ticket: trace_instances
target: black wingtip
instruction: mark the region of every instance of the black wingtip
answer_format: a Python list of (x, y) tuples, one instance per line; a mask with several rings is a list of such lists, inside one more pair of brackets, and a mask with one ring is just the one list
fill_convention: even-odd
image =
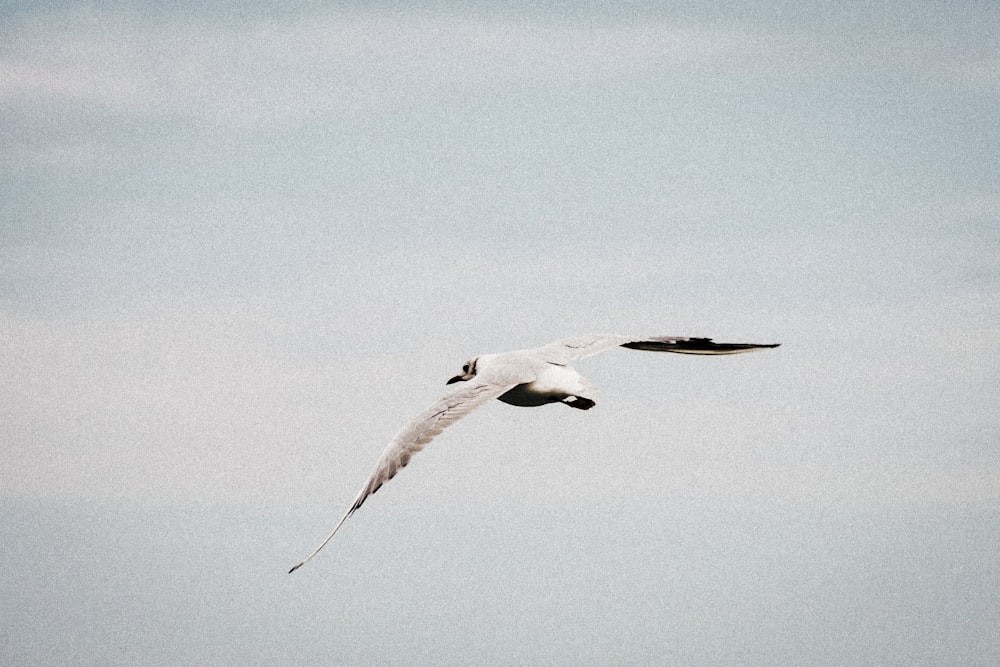
[(303, 563), (299, 563), (291, 568), (288, 572), (288, 574), (290, 574), (294, 572), (298, 569), (303, 565)]

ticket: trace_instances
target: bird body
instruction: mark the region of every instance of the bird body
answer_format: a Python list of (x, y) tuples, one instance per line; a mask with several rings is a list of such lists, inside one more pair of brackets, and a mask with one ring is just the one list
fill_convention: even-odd
[[(526, 382), (520, 382), (499, 396), (498, 400), (511, 405), (522, 407), (535, 407), (551, 403), (561, 402), (573, 396), (590, 399), (594, 389), (577, 371), (570, 366), (550, 362), (521, 353), (513, 353), (510, 357), (506, 355), (487, 355), (479, 358), (478, 371), (477, 375), (485, 372), (487, 378), (512, 378), (508, 370), (515, 365), (524, 373), (515, 375), (515, 379), (531, 379)], [(496, 367), (500, 372), (491, 372)]]
[(552, 403), (561, 403), (585, 411), (595, 405), (593, 386), (571, 366), (570, 362), (616, 347), (687, 354), (724, 355), (775, 347), (779, 344), (714, 343), (711, 339), (679, 337), (639, 337), (608, 334), (594, 334), (561, 339), (538, 348), (478, 356), (465, 363), (461, 373), (448, 380), (447, 384), (464, 383), (444, 396), (409, 422), (390, 442), (383, 452), (369, 478), (335, 528), (313, 552), (288, 572), (293, 572), (314, 557), (332, 538), (343, 524), (367, 499), (409, 462), (410, 458), (448, 426), (488, 401), (495, 399), (518, 407), (535, 407)]
[(571, 397), (592, 400), (594, 389), (573, 367), (547, 363), (537, 367), (534, 379), (529, 382), (518, 384), (497, 398), (502, 402), (521, 407), (534, 407), (557, 402), (564, 402)]

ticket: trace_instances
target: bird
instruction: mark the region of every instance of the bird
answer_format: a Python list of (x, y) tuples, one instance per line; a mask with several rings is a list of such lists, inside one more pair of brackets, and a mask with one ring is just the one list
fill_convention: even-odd
[(570, 363), (616, 347), (639, 350), (696, 355), (727, 355), (777, 347), (781, 344), (717, 343), (709, 338), (660, 336), (645, 337), (611, 334), (590, 334), (560, 339), (537, 348), (482, 355), (472, 358), (462, 366), (462, 372), (446, 381), (447, 385), (463, 383), (408, 422), (386, 446), (368, 479), (344, 515), (325, 539), (304, 559), (288, 571), (294, 572), (312, 559), (331, 540), (348, 518), (358, 510), (366, 500), (409, 463), (410, 459), (448, 426), (493, 399), (518, 407), (535, 407), (558, 402), (578, 410), (588, 410), (596, 405), (594, 387), (572, 367)]

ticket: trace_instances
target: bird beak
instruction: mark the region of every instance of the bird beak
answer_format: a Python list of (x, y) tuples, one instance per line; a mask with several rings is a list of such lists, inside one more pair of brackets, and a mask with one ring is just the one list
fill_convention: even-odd
[(456, 383), (465, 379), (463, 376), (459, 375), (451, 378), (445, 383), (447, 384), (451, 384)]

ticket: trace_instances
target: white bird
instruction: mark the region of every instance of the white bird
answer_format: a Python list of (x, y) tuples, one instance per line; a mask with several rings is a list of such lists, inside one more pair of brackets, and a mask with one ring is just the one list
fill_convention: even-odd
[(409, 422), (390, 442), (383, 452), (370, 476), (350, 507), (331, 532), (315, 550), (288, 571), (293, 572), (310, 560), (330, 541), (347, 519), (374, 493), (408, 463), (410, 459), (445, 428), (493, 398), (515, 406), (531, 407), (559, 402), (585, 411), (594, 406), (594, 388), (568, 363), (619, 346), (634, 349), (688, 354), (715, 355), (732, 354), (776, 347), (780, 344), (716, 343), (707, 338), (669, 337), (637, 337), (608, 334), (594, 334), (561, 339), (538, 348), (477, 356), (465, 363), (460, 374), (448, 380), (447, 384), (462, 382), (468, 383), (448, 393)]

